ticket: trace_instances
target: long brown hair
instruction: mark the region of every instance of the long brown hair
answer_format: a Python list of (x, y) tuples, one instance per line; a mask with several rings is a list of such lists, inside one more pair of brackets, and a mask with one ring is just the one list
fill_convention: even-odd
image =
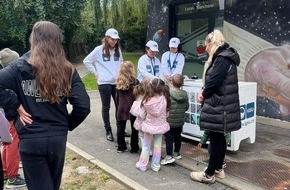
[(66, 58), (64, 50), (62, 44), (63, 38), (61, 29), (55, 24), (51, 22), (47, 21), (38, 21), (33, 27), (32, 32), (30, 36), (31, 52), (29, 62), (35, 70), (35, 78), (37, 86), (42, 98), (46, 99), (52, 103), (59, 103), (63, 97), (69, 97), (71, 92), (71, 79), (73, 72), (74, 68), (70, 62)]
[[(107, 36), (103, 38), (102, 41), (103, 46), (104, 44), (103, 49), (103, 53), (106, 58), (110, 58), (110, 46), (108, 42), (108, 38), (109, 38), (111, 37)], [(119, 49), (120, 45), (120, 41), (118, 40), (114, 48), (115, 48), (114, 51), (114, 56), (119, 58), (120, 57), (120, 53)]]

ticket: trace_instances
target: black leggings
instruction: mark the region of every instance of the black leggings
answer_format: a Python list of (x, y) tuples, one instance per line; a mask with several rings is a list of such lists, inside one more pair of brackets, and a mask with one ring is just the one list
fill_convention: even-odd
[(214, 132), (210, 131), (209, 133), (210, 143), (210, 156), (208, 168), (206, 169), (205, 173), (210, 176), (214, 175), (216, 170), (222, 169), (222, 167), (225, 156), (227, 146), (226, 145), (225, 135), (222, 133)]

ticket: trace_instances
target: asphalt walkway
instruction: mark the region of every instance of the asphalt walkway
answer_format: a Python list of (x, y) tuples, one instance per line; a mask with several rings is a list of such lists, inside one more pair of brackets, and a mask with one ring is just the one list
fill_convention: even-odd
[[(227, 152), (226, 159), (228, 167), (225, 170), (226, 174), (226, 178), (210, 185), (195, 182), (191, 180), (189, 175), (192, 170), (199, 171), (206, 166), (203, 160), (206, 149), (201, 152), (196, 150), (196, 142), (184, 140), (182, 147), (182, 159), (176, 162), (176, 164), (168, 166), (162, 166), (160, 171), (157, 173), (149, 169), (145, 172), (141, 172), (135, 168), (135, 164), (138, 160), (140, 154), (132, 154), (128, 152), (122, 153), (117, 153), (116, 143), (107, 141), (105, 137), (105, 131), (102, 123), (101, 112), (101, 102), (99, 94), (96, 90), (95, 92), (89, 92), (91, 99), (91, 113), (83, 123), (72, 132), (69, 133), (68, 142), (68, 147), (74, 151), (97, 165), (129, 188), (132, 189), (164, 189), (168, 190), (183, 189), (241, 189), (245, 190), (272, 189), (281, 189), (285, 190), (290, 189), (290, 155), (289, 142), (290, 136), (289, 129), (265, 124), (257, 123), (257, 136), (255, 144), (249, 144), (245, 142), (241, 143), (239, 151), (235, 152)], [(114, 135), (116, 139), (116, 129), (114, 117), (114, 107), (112, 104), (111, 109), (111, 122)], [(81, 64), (76, 66), (81, 76), (87, 75), (87, 71)], [(129, 126), (126, 131), (130, 132)]]

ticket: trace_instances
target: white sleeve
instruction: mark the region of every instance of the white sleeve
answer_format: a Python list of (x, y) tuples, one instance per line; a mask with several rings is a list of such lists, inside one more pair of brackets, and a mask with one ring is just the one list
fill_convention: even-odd
[(165, 78), (165, 76), (170, 74), (168, 70), (168, 52), (164, 52), (166, 53), (163, 53), (161, 60), (162, 74), (164, 76)]
[[(148, 72), (146, 67), (147, 65), (146, 61), (143, 56), (139, 59), (138, 64), (137, 70), (138, 74), (138, 80), (142, 81), (146, 78), (150, 78), (150, 80), (155, 79), (153, 78), (158, 78), (152, 73), (150, 73)], [(153, 69), (152, 67), (151, 70)]]
[(176, 68), (172, 74), (172, 75), (177, 74), (182, 74), (183, 69), (185, 61), (184, 55), (182, 53), (178, 53), (178, 60), (177, 58), (178, 62), (178, 65), (177, 63)]
[(96, 64), (98, 54), (98, 50), (97, 47), (88, 55), (87, 55), (83, 61), (83, 62), (86, 67), (90, 72), (94, 73), (95, 76), (98, 75), (97, 69), (95, 64)]

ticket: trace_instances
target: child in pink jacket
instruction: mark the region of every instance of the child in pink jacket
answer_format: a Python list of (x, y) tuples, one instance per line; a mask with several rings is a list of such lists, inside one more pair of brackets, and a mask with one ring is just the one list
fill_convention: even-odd
[(162, 135), (170, 129), (169, 125), (166, 119), (168, 117), (171, 103), (170, 101), (169, 88), (165, 84), (163, 80), (156, 78), (150, 83), (146, 84), (145, 90), (145, 94), (141, 102), (141, 108), (144, 108), (145, 114), (145, 118), (141, 125), (141, 128), (144, 133), (144, 141), (142, 146), (142, 150), (139, 161), (136, 164), (136, 168), (142, 171), (146, 171), (149, 160), (151, 142), (153, 142), (153, 154), (151, 164), (151, 169), (157, 173), (160, 169), (161, 149), (162, 139)]

